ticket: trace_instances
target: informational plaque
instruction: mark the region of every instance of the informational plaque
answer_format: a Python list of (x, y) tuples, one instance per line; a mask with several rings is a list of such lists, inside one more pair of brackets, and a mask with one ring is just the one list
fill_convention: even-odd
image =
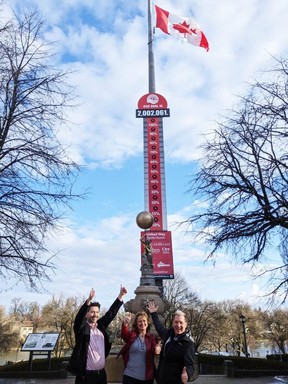
[(22, 347), (22, 351), (52, 351), (54, 350), (57, 343), (59, 337), (59, 333), (32, 333), (27, 336), (27, 337)]

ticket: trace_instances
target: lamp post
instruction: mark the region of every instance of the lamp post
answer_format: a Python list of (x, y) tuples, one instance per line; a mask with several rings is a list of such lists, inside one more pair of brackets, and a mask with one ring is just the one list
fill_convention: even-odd
[(243, 341), (244, 353), (247, 358), (248, 356), (247, 344), (246, 335), (246, 330), (245, 326), (246, 318), (244, 315), (240, 314), (239, 317), (239, 319), (242, 325), (243, 333)]

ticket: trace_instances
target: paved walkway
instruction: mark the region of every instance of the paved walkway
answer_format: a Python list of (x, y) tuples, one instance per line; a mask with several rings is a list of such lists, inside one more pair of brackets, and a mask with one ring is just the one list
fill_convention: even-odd
[[(195, 381), (195, 384), (275, 384), (288, 383), (288, 381), (282, 377), (271, 377), (249, 378), (227, 378), (226, 376), (202, 375)], [(70, 377), (63, 379), (8, 379), (0, 378), (0, 384), (74, 384), (74, 377)]]

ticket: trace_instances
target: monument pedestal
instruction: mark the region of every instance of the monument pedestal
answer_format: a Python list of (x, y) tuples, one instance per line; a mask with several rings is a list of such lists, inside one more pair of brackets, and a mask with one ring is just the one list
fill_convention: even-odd
[(135, 314), (136, 313), (143, 310), (146, 310), (146, 306), (149, 300), (150, 301), (154, 301), (155, 305), (159, 307), (157, 312), (159, 316), (163, 317), (162, 316), (164, 312), (164, 304), (160, 296), (160, 291), (157, 286), (153, 285), (141, 285), (137, 287), (135, 291), (134, 291), (136, 296), (132, 302), (131, 308), (131, 312)]
[(151, 240), (147, 236), (146, 230), (150, 228), (154, 221), (153, 217), (149, 212), (145, 211), (138, 214), (136, 220), (137, 223), (140, 228), (145, 230), (145, 234), (140, 239), (140, 240), (144, 247), (142, 255), (142, 265), (140, 269), (141, 273), (140, 281), (140, 285), (136, 288), (135, 293), (136, 297), (124, 304), (125, 311), (131, 312), (135, 314), (140, 311), (147, 311), (147, 303), (152, 300), (158, 308), (157, 313), (160, 319), (163, 320), (164, 308), (164, 303), (161, 297), (161, 292), (156, 285), (155, 278), (153, 274), (153, 249), (151, 245)]
[(124, 304), (125, 311), (131, 312), (135, 314), (140, 311), (146, 311), (147, 313), (147, 308), (146, 308), (148, 301), (153, 301), (158, 308), (157, 313), (161, 321), (165, 320), (163, 319), (164, 310), (164, 303), (161, 297), (161, 293), (158, 287), (156, 286), (152, 268), (148, 266), (144, 265), (141, 268), (140, 284), (134, 292), (136, 296), (128, 302)]

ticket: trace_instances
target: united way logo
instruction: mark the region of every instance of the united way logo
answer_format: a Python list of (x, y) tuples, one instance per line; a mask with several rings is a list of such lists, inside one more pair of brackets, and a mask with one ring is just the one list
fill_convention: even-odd
[(153, 104), (153, 105), (158, 103), (159, 101), (159, 97), (155, 94), (149, 94), (147, 98), (147, 102)]

